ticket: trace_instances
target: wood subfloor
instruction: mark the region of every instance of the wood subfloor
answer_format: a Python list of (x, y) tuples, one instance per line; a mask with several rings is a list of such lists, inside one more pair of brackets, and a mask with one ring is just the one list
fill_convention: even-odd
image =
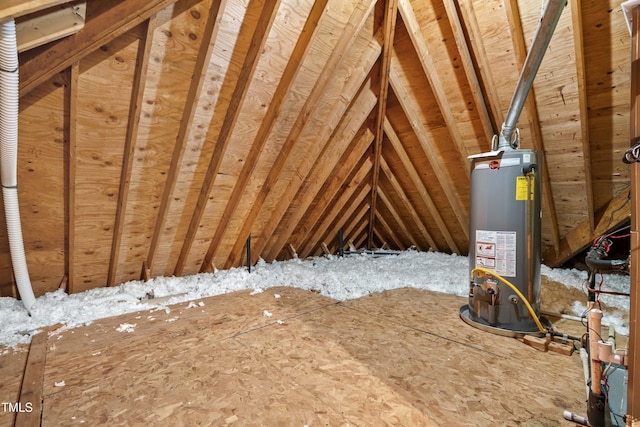
[[(408, 288), (379, 293), (342, 303), (296, 287), (279, 287), (253, 295), (244, 291), (172, 306), (169, 310), (148, 310), (98, 321), (76, 329), (60, 329), (42, 336), (40, 350), (32, 344), (30, 361), (38, 350), (45, 366), (33, 398), (42, 395), (41, 421), (38, 410), (19, 414), (20, 421), (45, 426), (227, 426), (548, 426), (569, 425), (562, 415), (564, 409), (584, 415), (586, 409), (582, 367), (579, 357), (538, 351), (513, 338), (497, 336), (472, 327), (459, 320), (459, 307), (467, 302), (465, 298)], [(0, 355), (0, 399), (5, 402), (18, 402), (28, 352), (20, 351)], [(0, 426), (14, 425), (16, 413), (0, 411)]]

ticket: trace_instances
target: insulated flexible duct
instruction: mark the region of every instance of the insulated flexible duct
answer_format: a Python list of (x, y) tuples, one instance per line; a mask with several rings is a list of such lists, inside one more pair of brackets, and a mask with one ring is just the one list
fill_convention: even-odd
[(20, 219), (17, 189), (18, 120), (19, 81), (18, 76), (18, 56), (16, 38), (15, 22), (11, 20), (1, 24), (0, 29), (0, 174), (11, 257), (14, 274), (20, 296), (26, 309), (30, 312), (35, 300), (27, 267)]

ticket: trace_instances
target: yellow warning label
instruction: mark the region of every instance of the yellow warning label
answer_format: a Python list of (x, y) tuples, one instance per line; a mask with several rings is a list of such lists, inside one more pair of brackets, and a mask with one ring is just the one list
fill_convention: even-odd
[[(534, 200), (534, 177), (518, 176), (516, 179), (516, 200)], [(529, 190), (530, 197), (527, 197), (527, 193)]]

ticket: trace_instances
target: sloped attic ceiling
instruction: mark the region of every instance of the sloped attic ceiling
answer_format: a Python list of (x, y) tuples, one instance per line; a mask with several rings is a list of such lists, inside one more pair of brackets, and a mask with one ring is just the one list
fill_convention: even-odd
[[(469, 155), (489, 151), (491, 138), (502, 123), (543, 7), (543, 1), (489, 0), (389, 0), (349, 2), (341, 0), (88, 0), (85, 27), (77, 34), (20, 54), (19, 191), (27, 259), (36, 296), (64, 284), (70, 292), (117, 284), (143, 276), (184, 275), (241, 264), (247, 238), (251, 235), (252, 257), (268, 261), (336, 251), (338, 229), (358, 247), (415, 248), (463, 254), (468, 253)], [(581, 250), (594, 236), (628, 218), (628, 167), (619, 160), (629, 144), (630, 38), (618, 0), (569, 0), (519, 121), (523, 147), (543, 150), (546, 166), (543, 178), (543, 242), (546, 262), (553, 266)], [(2, 294), (14, 294), (7, 238), (2, 230)], [(5, 7), (2, 19), (19, 15), (19, 10)]]

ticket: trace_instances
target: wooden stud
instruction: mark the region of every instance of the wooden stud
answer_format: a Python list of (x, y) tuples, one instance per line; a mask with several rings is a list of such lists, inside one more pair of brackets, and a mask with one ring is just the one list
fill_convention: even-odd
[(380, 81), (378, 99), (378, 105), (376, 121), (376, 132), (373, 150), (373, 165), (370, 220), (369, 225), (369, 240), (368, 244), (371, 248), (373, 237), (373, 229), (375, 221), (375, 213), (377, 210), (378, 184), (380, 167), (380, 161), (384, 136), (384, 120), (386, 116), (386, 112), (389, 84), (389, 78), (391, 55), (395, 33), (395, 29), (398, 11), (398, 0), (386, 0), (384, 18), (383, 29), (384, 35), (382, 48), (380, 72)]
[(70, 68), (68, 72), (69, 83), (67, 90), (65, 110), (67, 111), (65, 118), (65, 122), (66, 135), (68, 142), (65, 147), (65, 164), (66, 174), (65, 197), (66, 201), (65, 218), (65, 229), (66, 233), (65, 252), (66, 276), (68, 277), (67, 290), (67, 294), (72, 294), (74, 290), (75, 264), (75, 209), (76, 179), (77, 143), (77, 124), (78, 104), (77, 97), (78, 91), (79, 67), (79, 63), (75, 62)]

